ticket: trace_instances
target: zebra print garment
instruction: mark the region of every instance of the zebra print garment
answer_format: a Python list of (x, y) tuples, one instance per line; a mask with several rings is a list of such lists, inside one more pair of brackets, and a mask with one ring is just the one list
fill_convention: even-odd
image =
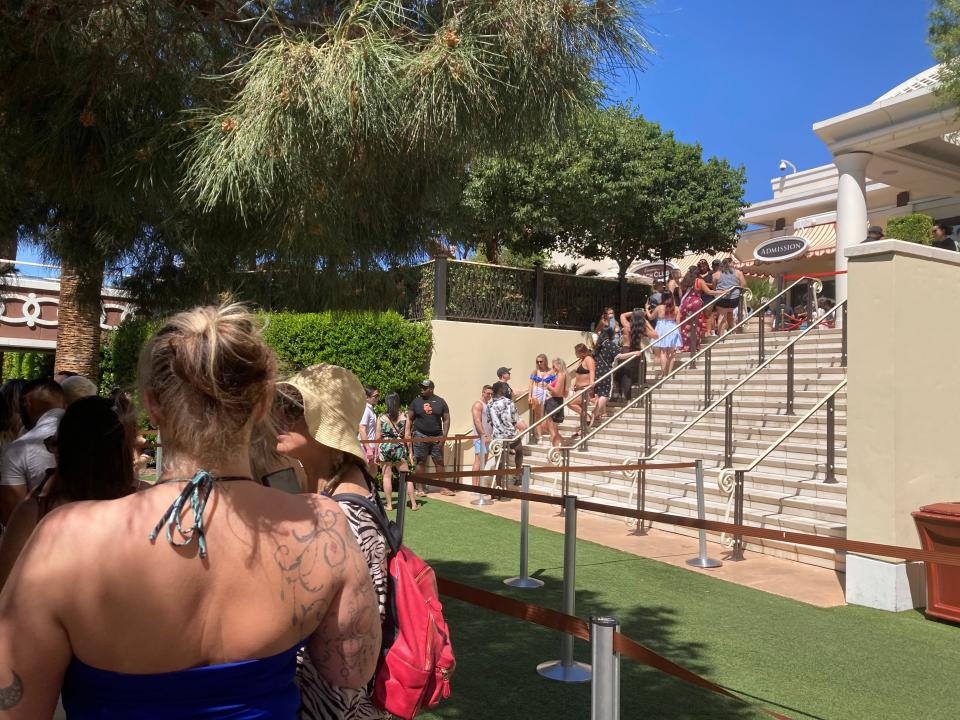
[[(370, 688), (355, 689), (343, 688), (329, 684), (318, 673), (305, 650), (301, 650), (298, 656), (296, 680), (301, 692), (300, 720), (379, 720), (390, 717), (386, 712), (374, 706), (370, 698)], [(364, 508), (345, 502), (339, 503), (358, 542), (361, 551), (368, 565), (377, 597), (381, 620), (385, 619), (388, 585), (387, 546), (377, 523)], [(376, 503), (375, 495), (369, 494), (367, 498)]]

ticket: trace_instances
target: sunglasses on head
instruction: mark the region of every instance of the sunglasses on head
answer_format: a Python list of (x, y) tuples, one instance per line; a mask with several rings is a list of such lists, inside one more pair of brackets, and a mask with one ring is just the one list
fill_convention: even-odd
[(291, 386), (285, 386), (281, 388), (279, 386), (274, 399), (273, 408), (274, 416), (278, 423), (287, 428), (291, 426), (304, 416), (304, 407), (301, 394), (296, 389)]

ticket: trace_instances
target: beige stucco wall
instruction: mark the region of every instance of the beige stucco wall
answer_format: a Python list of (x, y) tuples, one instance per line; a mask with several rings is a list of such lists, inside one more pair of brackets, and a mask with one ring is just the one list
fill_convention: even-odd
[[(472, 426), (470, 411), (473, 404), (480, 397), (482, 385), (496, 382), (496, 370), (501, 366), (511, 367), (513, 371), (511, 385), (517, 394), (525, 392), (536, 355), (544, 352), (549, 358), (560, 357), (568, 364), (576, 358), (572, 347), (583, 340), (584, 334), (578, 331), (434, 320), (432, 326), (434, 347), (430, 368), (430, 375), (436, 386), (436, 393), (446, 400), (450, 408), (452, 430), (459, 433), (468, 432)], [(523, 403), (520, 408), (523, 412), (527, 408)]]
[(846, 251), (849, 260), (848, 433), (848, 537), (852, 539), (920, 547), (910, 512), (928, 503), (960, 500), (960, 467), (957, 450), (960, 445), (957, 416), (960, 405), (960, 334), (956, 331), (960, 310), (960, 254), (895, 240), (858, 245)]

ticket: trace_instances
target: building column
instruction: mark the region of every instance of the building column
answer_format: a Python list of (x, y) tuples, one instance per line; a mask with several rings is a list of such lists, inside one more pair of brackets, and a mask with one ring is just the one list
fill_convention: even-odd
[[(866, 168), (873, 154), (864, 152), (852, 152), (834, 156), (834, 163), (838, 170), (837, 221), (837, 244), (835, 258), (835, 270), (838, 272), (847, 270), (846, 248), (857, 245), (865, 239), (868, 220), (865, 185), (866, 181)], [(838, 303), (847, 299), (847, 275), (836, 275), (836, 299)]]

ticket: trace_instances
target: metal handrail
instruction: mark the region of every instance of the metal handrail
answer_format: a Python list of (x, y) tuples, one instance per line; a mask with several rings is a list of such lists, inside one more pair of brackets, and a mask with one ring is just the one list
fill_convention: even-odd
[[(733, 511), (735, 524), (743, 524), (743, 513), (745, 482), (745, 476), (760, 464), (783, 442), (825, 405), (827, 406), (827, 458), (825, 483), (829, 484), (836, 483), (835, 472), (835, 397), (847, 384), (846, 377), (819, 401), (801, 418), (772, 443), (746, 467), (741, 468), (727, 467), (722, 469), (718, 476), (718, 489), (728, 497), (723, 521), (728, 522)], [(720, 543), (731, 549), (730, 560), (744, 560), (743, 535), (735, 535), (731, 538), (725, 533), (721, 533)]]
[[(639, 358), (643, 353), (638, 351), (636, 355), (617, 365), (604, 375), (595, 379), (593, 383), (585, 387), (565, 401), (552, 412), (565, 408), (570, 404), (581, 398), (601, 381), (611, 377), (617, 372)], [(518, 433), (514, 438), (496, 440), (492, 441), (490, 450), (492, 454), (497, 455), (501, 452), (504, 445), (513, 444), (522, 439), (536, 427), (548, 420), (550, 416), (546, 415), (541, 420), (531, 425), (525, 430)], [(745, 288), (734, 287), (726, 290), (678, 325), (672, 332), (679, 332), (681, 327), (693, 320), (729, 293), (736, 289), (740, 289), (746, 298), (750, 290)]]
[[(679, 373), (691, 366), (702, 356), (714, 349), (716, 342), (705, 347), (681, 364), (668, 375), (662, 378), (612, 415), (602, 424), (595, 428), (574, 444), (563, 448), (564, 451), (572, 451), (577, 449), (624, 414), (630, 410)], [(815, 299), (822, 290), (822, 283), (817, 279), (806, 276), (799, 279), (776, 295), (766, 301), (753, 313), (742, 320), (727, 332), (718, 342), (722, 342), (734, 332), (749, 322), (757, 315), (760, 319), (761, 325), (764, 321), (763, 310), (771, 305), (774, 301), (790, 292), (793, 288), (802, 283), (810, 283), (813, 289)], [(562, 460), (561, 448), (552, 448), (548, 454), (548, 460), (554, 464), (559, 464)], [(708, 305), (683, 322), (691, 320), (708, 307)]]
[(789, 342), (784, 345), (731, 388), (711, 403), (699, 414), (668, 440), (654, 451), (642, 457), (640, 462), (646, 462), (654, 458), (671, 445), (689, 429), (726, 400), (768, 366), (777, 358), (795, 345), (809, 333), (816, 328), (830, 316), (840, 310), (848, 302), (844, 300), (815, 321), (806, 329)]
[(839, 391), (846, 387), (848, 380), (845, 378), (816, 404), (808, 412), (771, 444), (747, 466), (742, 468), (731, 468), (725, 470), (730, 470), (748, 472), (752, 471), (789, 437), (826, 404), (831, 399), (835, 397)]

